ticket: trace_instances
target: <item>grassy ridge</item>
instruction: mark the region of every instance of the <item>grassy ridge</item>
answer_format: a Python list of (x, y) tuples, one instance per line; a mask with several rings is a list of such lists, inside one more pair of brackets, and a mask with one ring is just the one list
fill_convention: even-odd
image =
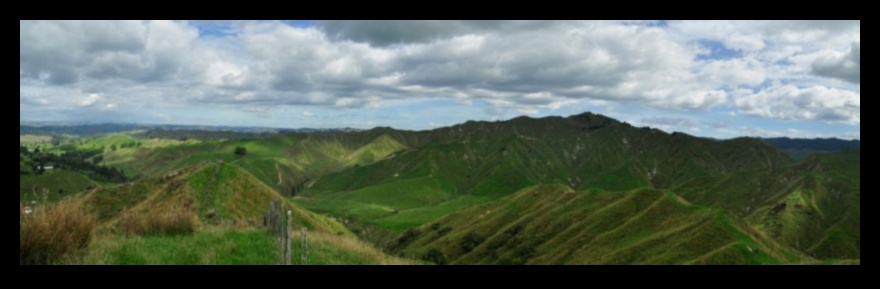
[[(78, 197), (86, 202), (85, 207), (95, 210), (103, 225), (99, 232), (100, 238), (89, 247), (88, 252), (74, 263), (83, 264), (162, 265), (204, 264), (209, 265), (266, 265), (278, 263), (278, 253), (274, 238), (268, 233), (257, 228), (261, 226), (262, 216), (273, 200), (282, 200), (294, 213), (294, 228), (308, 228), (312, 239), (310, 246), (311, 264), (405, 264), (409, 262), (387, 256), (369, 246), (356, 241), (348, 230), (333, 220), (303, 209), (286, 201), (276, 192), (236, 165), (225, 163), (204, 163), (190, 168), (120, 186), (102, 188)], [(122, 235), (126, 216), (160, 214), (165, 211), (177, 211), (182, 209), (198, 216), (198, 230), (193, 234), (148, 234), (144, 237)]]
[(776, 248), (741, 229), (722, 212), (693, 206), (672, 194), (651, 190), (642, 190), (624, 194), (593, 191), (587, 192), (575, 192), (563, 187), (539, 187), (526, 190), (493, 204), (478, 207), (448, 216), (437, 222), (422, 228), (421, 233), (409, 235), (404, 251), (408, 256), (439, 259), (448, 264), (772, 264), (801, 262), (799, 255), (781, 249), (775, 252), (767, 248)]
[[(403, 149), (403, 145), (388, 137), (380, 135), (351, 140), (341, 137), (298, 134), (285, 134), (258, 140), (210, 141), (191, 141), (183, 142), (164, 140), (150, 140), (145, 142), (143, 147), (123, 149), (106, 153), (106, 163), (122, 169), (129, 175), (157, 176), (169, 171), (179, 170), (206, 162), (222, 161), (240, 166), (252, 174), (265, 184), (288, 196), (304, 187), (309, 182), (317, 179), (329, 172), (338, 171), (349, 167), (366, 165), (383, 159), (394, 152)], [(126, 136), (115, 136), (122, 139), (109, 142), (100, 138), (82, 146), (86, 147), (103, 147), (112, 142), (129, 142)], [(249, 153), (244, 156), (237, 156), (233, 154), (236, 147), (245, 147)]]
[[(221, 163), (206, 163), (188, 169), (172, 172), (157, 178), (150, 178), (129, 184), (112, 187), (103, 187), (84, 196), (97, 213), (100, 219), (108, 223), (112, 227), (116, 225), (120, 216), (129, 211), (144, 213), (152, 211), (173, 210), (181, 207), (199, 216), (201, 222), (206, 224), (221, 223), (256, 226), (262, 222), (262, 217), (273, 200), (285, 200), (279, 194), (242, 169), (234, 165)], [(337, 234), (350, 234), (339, 224), (290, 204), (288, 206), (295, 213), (296, 226), (306, 227), (312, 230)]]
[(813, 169), (798, 184), (795, 191), (774, 203), (761, 209), (749, 218), (751, 222), (758, 224), (768, 235), (791, 247), (805, 252), (820, 259), (860, 259), (860, 151), (813, 156), (803, 164)]
[(211, 229), (189, 236), (151, 237), (109, 237), (95, 242), (89, 249), (88, 254), (83, 257), (79, 263), (87, 265), (273, 265), (278, 263), (279, 257), (273, 237), (265, 231), (249, 230)]

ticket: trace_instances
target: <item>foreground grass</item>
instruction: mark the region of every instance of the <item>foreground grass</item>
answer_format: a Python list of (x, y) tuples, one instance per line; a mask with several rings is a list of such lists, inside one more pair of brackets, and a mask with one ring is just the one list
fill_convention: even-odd
[(255, 230), (209, 229), (201, 231), (189, 236), (147, 237), (110, 237), (94, 242), (81, 263), (87, 265), (272, 265), (277, 263), (279, 257), (273, 237), (265, 231)]
[(74, 200), (69, 200), (55, 204), (43, 205), (33, 208), (26, 208), (20, 203), (20, 265), (49, 265), (58, 263), (72, 258), (88, 246), (92, 239), (91, 235), (97, 225), (97, 220), (96, 216), (85, 211), (81, 202)]
[[(86, 265), (277, 265), (280, 259), (278, 248), (273, 236), (266, 231), (253, 229), (209, 228), (188, 236), (142, 237), (128, 237), (114, 236), (95, 241), (78, 264)], [(350, 237), (323, 233), (309, 233), (309, 265), (407, 265), (416, 263), (396, 258), (390, 257), (378, 250)], [(295, 265), (300, 263), (301, 239), (296, 233), (293, 248)]]
[[(415, 262), (391, 257), (376, 249), (368, 245), (353, 238), (323, 233), (311, 234), (308, 235), (308, 259), (309, 265), (415, 265)], [(293, 258), (294, 264), (300, 264), (301, 240), (301, 235), (298, 233), (294, 235), (294, 242), (293, 251), (295, 254)]]

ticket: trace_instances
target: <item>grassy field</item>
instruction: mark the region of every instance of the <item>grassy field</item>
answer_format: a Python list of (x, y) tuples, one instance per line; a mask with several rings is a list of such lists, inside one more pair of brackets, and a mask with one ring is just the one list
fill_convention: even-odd
[(275, 246), (275, 241), (268, 232), (256, 230), (228, 229), (214, 228), (198, 232), (194, 235), (188, 236), (154, 237), (134, 237), (112, 236), (94, 242), (80, 262), (86, 265), (273, 265), (278, 263), (279, 253)]
[(29, 135), (20, 135), (20, 142), (21, 146), (32, 147), (38, 145), (45, 145), (51, 143), (52, 139), (52, 136)]
[[(86, 176), (76, 172), (68, 171), (49, 171), (42, 175), (20, 175), (20, 202), (25, 203), (29, 203), (32, 201), (42, 201), (44, 191), (45, 192), (49, 202), (55, 202), (66, 196), (71, 196), (84, 191), (91, 186), (98, 184)], [(35, 190), (38, 193), (34, 194)]]

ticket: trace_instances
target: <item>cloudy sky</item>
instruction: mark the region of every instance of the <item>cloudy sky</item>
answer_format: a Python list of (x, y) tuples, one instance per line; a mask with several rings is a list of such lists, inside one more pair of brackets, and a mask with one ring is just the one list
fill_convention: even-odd
[(402, 129), (428, 129), (474, 120), (502, 120), (524, 115), (539, 117), (554, 115), (566, 116), (592, 110), (633, 124), (711, 137), (772, 136), (860, 138), (860, 21), (299, 21), (20, 21), (20, 121), (58, 121), (320, 128), (389, 126)]

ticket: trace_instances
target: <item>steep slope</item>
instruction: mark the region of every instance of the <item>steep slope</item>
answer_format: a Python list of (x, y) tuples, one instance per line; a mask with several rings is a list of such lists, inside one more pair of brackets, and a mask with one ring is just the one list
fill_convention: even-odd
[(597, 191), (579, 192), (560, 186), (544, 186), (524, 190), (490, 205), (481, 206), (448, 216), (433, 224), (406, 233), (397, 246), (406, 255), (447, 264), (764, 264), (797, 263), (807, 260), (792, 251), (776, 245), (742, 223), (720, 211), (694, 206), (672, 194), (654, 190), (640, 190), (628, 193), (612, 193)]
[(748, 218), (751, 222), (759, 225), (768, 235), (793, 248), (800, 250), (820, 259), (860, 259), (860, 150), (833, 154), (815, 155), (800, 165), (810, 170), (797, 183), (794, 192), (760, 209)]
[[(541, 119), (519, 118), (505, 122), (470, 122), (462, 125), (425, 132), (403, 132), (378, 128), (370, 133), (388, 135), (411, 149), (395, 153), (387, 159), (368, 166), (356, 167), (323, 177), (307, 188), (298, 202), (306, 207), (340, 216), (357, 218), (396, 229), (423, 224), (431, 218), (417, 218), (423, 223), (393, 224), (384, 221), (397, 215), (418, 210), (433, 218), (463, 208), (455, 204), (463, 203), (470, 205), (488, 202), (506, 196), (526, 187), (542, 184), (564, 184), (579, 190), (598, 189), (613, 191), (627, 191), (645, 187), (666, 189), (686, 187), (693, 191), (708, 191), (721, 179), (735, 173), (767, 174), (789, 166), (793, 162), (781, 152), (761, 141), (752, 139), (718, 141), (698, 138), (676, 133), (670, 135), (657, 130), (636, 128), (603, 116), (588, 113), (567, 118), (552, 117)], [(757, 206), (781, 193), (774, 191), (756, 191), (756, 199), (737, 203), (735, 209)], [(722, 198), (711, 198), (706, 204), (718, 204)], [(444, 205), (452, 210), (433, 210)]]

